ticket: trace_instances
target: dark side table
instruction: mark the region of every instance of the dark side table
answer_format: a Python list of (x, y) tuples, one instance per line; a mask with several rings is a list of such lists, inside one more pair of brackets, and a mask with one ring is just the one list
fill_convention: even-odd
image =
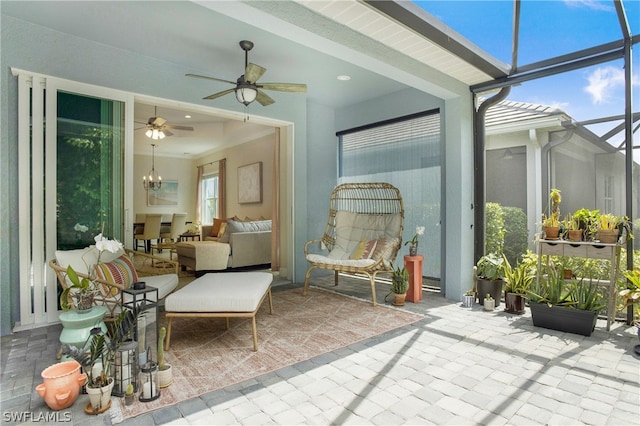
[(195, 241), (197, 237), (198, 242), (199, 240), (200, 242), (201, 238), (200, 234), (192, 233), (184, 233), (179, 236), (179, 241), (186, 241), (188, 240)]

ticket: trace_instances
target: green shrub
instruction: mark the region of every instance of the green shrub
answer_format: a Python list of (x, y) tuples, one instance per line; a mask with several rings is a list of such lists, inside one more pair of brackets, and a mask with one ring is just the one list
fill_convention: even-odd
[(486, 203), (485, 212), (485, 254), (495, 254), (501, 257), (503, 252), (504, 239), (505, 233), (505, 225), (503, 217), (502, 207), (497, 203), (493, 203)]
[(528, 226), (526, 213), (520, 208), (514, 207), (504, 206), (502, 207), (504, 226), (504, 238), (503, 253), (512, 265), (516, 265), (521, 256), (528, 250)]

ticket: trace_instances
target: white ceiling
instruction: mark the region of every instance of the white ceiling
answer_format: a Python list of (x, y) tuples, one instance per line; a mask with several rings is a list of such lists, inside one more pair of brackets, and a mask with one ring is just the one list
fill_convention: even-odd
[[(267, 92), (277, 102), (286, 102), (290, 96), (307, 96), (308, 101), (338, 109), (412, 87), (442, 97), (450, 95), (437, 81), (460, 83), (464, 86), (489, 79), (487, 75), (363, 3), (352, 0), (303, 2), (175, 1), (150, 2), (146, 1), (42, 1), (10, 1), (2, 0), (2, 13), (62, 32), (179, 65), (188, 73), (202, 74), (233, 81), (244, 72), (244, 54), (237, 42), (250, 39), (256, 45), (249, 55), (249, 60), (268, 69), (259, 82), (287, 82), (308, 84), (308, 94)], [(237, 113), (225, 118), (201, 108), (187, 111), (182, 103), (178, 108), (165, 101), (145, 97), (136, 102), (134, 112), (136, 122), (145, 123), (154, 113), (154, 106), (158, 105), (158, 114), (172, 124), (193, 126), (194, 132), (176, 130), (166, 141), (180, 141), (174, 144), (164, 143), (161, 155), (171, 155), (196, 157), (232, 141), (237, 142), (273, 131), (255, 123), (242, 121)], [(182, 81), (171, 83), (200, 88), (203, 97), (233, 87), (226, 83), (185, 77)], [(141, 130), (136, 130), (136, 153), (150, 153), (150, 141)], [(205, 102), (218, 109), (228, 101), (220, 98)], [(246, 112), (259, 114), (263, 107), (254, 102)], [(351, 81), (338, 81), (337, 75), (350, 75)], [(365, 25), (358, 17), (370, 19), (375, 25)], [(450, 38), (459, 37), (451, 31)], [(192, 119), (183, 118), (189, 112)]]

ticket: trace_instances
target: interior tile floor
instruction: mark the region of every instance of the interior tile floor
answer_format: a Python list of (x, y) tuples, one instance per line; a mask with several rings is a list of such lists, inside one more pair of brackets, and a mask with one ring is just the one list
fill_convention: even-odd
[[(638, 424), (640, 416), (640, 358), (633, 352), (638, 340), (634, 328), (616, 322), (608, 332), (602, 319), (591, 337), (586, 337), (533, 327), (529, 312), (521, 316), (506, 314), (501, 309), (485, 313), (479, 305), (469, 309), (426, 290), (420, 303), (408, 303), (402, 308), (424, 314), (424, 320), (259, 377), (124, 421), (122, 425), (261, 424), (299, 425), (369, 424), (532, 425), (565, 425), (569, 424), (622, 425)], [(61, 325), (53, 325), (3, 337), (1, 341), (1, 379), (0, 402), (3, 424), (57, 424), (92, 425), (113, 424), (109, 412), (93, 417), (83, 412), (85, 394), (72, 406), (47, 421), (41, 420), (52, 413), (33, 389), (41, 381), (40, 372), (55, 361)], [(342, 277), (339, 287), (333, 287), (333, 275), (312, 278), (312, 284), (370, 300), (369, 282)], [(378, 301), (383, 301), (389, 287), (381, 283), (377, 287)], [(295, 287), (302, 288), (300, 284), (283, 283), (274, 287), (274, 298), (280, 289)]]

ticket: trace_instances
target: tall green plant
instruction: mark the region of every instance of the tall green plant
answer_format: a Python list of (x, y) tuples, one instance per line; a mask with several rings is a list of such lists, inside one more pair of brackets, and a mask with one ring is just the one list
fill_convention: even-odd
[(505, 234), (505, 225), (502, 207), (497, 203), (488, 202), (485, 207), (485, 253), (492, 253), (502, 257)]
[(516, 264), (520, 256), (526, 252), (528, 247), (528, 222), (526, 213), (520, 208), (516, 207), (502, 206), (503, 219), (504, 223), (504, 237), (503, 252), (512, 265)]

